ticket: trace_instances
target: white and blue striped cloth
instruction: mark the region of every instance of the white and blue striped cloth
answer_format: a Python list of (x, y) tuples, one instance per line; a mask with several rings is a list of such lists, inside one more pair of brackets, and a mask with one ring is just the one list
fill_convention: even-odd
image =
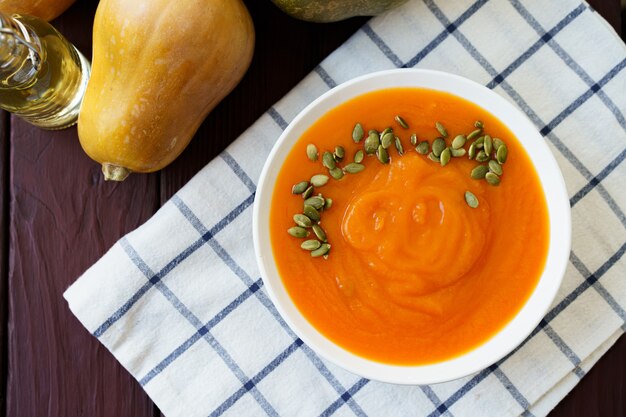
[[(72, 311), (138, 381), (166, 416), (407, 416), (546, 415), (625, 330), (626, 311), (626, 47), (608, 25), (587, 5), (576, 0), (547, 1), (497, 0), (411, 0), (402, 7), (368, 22), (161, 208), (146, 224), (123, 238), (64, 294)], [(311, 101), (335, 85), (362, 74), (397, 67), (421, 67), (452, 72), (482, 83), (518, 106), (534, 122), (555, 155), (566, 180), (573, 212), (573, 244), (569, 267), (555, 303), (531, 336), (511, 355), (475, 375), (447, 383), (428, 386), (398, 386), (366, 380), (327, 363), (296, 337), (282, 320), (263, 289), (252, 246), (251, 213), (257, 179), (269, 150), (292, 118)]]

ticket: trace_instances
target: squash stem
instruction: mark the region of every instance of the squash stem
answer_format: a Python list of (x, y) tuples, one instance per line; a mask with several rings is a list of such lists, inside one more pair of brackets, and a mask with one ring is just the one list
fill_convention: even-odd
[(117, 165), (110, 163), (102, 163), (102, 171), (106, 180), (118, 181), (122, 181), (126, 179), (132, 171), (130, 169)]

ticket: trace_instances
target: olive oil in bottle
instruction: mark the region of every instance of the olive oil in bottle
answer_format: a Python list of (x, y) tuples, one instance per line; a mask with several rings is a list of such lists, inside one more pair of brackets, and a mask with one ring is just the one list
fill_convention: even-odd
[(39, 127), (49, 129), (61, 129), (75, 124), (90, 73), (90, 63), (56, 29), (46, 22), (37, 18), (19, 14), (9, 15), (0, 12), (0, 107)]

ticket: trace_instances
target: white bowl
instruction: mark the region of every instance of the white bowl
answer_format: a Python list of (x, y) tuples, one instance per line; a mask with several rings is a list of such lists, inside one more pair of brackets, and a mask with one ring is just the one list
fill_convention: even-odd
[[(509, 102), (485, 87), (467, 79), (446, 73), (428, 70), (400, 69), (374, 73), (362, 76), (335, 87), (308, 105), (287, 127), (274, 146), (264, 166), (257, 189), (253, 215), (253, 229), (256, 257), (266, 289), (282, 317), (300, 338), (322, 357), (349, 371), (370, 379), (399, 384), (430, 384), (461, 378), (486, 368), (512, 351), (530, 334), (547, 312), (560, 286), (569, 257), (571, 241), (571, 217), (569, 201), (562, 175), (554, 158), (545, 142), (531, 122)], [(460, 356), (438, 363), (415, 366), (402, 366), (379, 363), (356, 355), (335, 344), (312, 326), (302, 315), (286, 291), (274, 261), (270, 239), (269, 217), (272, 194), (279, 170), (293, 145), (309, 127), (328, 111), (355, 97), (371, 91), (398, 87), (421, 87), (451, 93), (474, 103), (491, 113), (509, 128), (526, 150), (539, 176), (547, 202), (550, 238), (546, 266), (534, 291), (517, 315), (501, 330), (483, 344)]]

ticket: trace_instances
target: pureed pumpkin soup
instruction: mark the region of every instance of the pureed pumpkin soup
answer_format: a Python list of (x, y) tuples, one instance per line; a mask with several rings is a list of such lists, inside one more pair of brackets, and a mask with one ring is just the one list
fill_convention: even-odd
[(362, 94), (329, 111), (315, 123), (295, 143), (278, 174), (273, 191), (270, 214), (270, 239), (278, 272), (291, 299), (303, 315), (322, 335), (354, 354), (377, 362), (400, 365), (421, 365), (444, 361), (458, 356), (486, 342), (518, 313), (536, 286), (545, 266), (549, 240), (549, 225), (546, 201), (539, 178), (526, 152), (505, 125), (483, 109), (459, 97), (439, 91), (416, 88), (393, 88)]

